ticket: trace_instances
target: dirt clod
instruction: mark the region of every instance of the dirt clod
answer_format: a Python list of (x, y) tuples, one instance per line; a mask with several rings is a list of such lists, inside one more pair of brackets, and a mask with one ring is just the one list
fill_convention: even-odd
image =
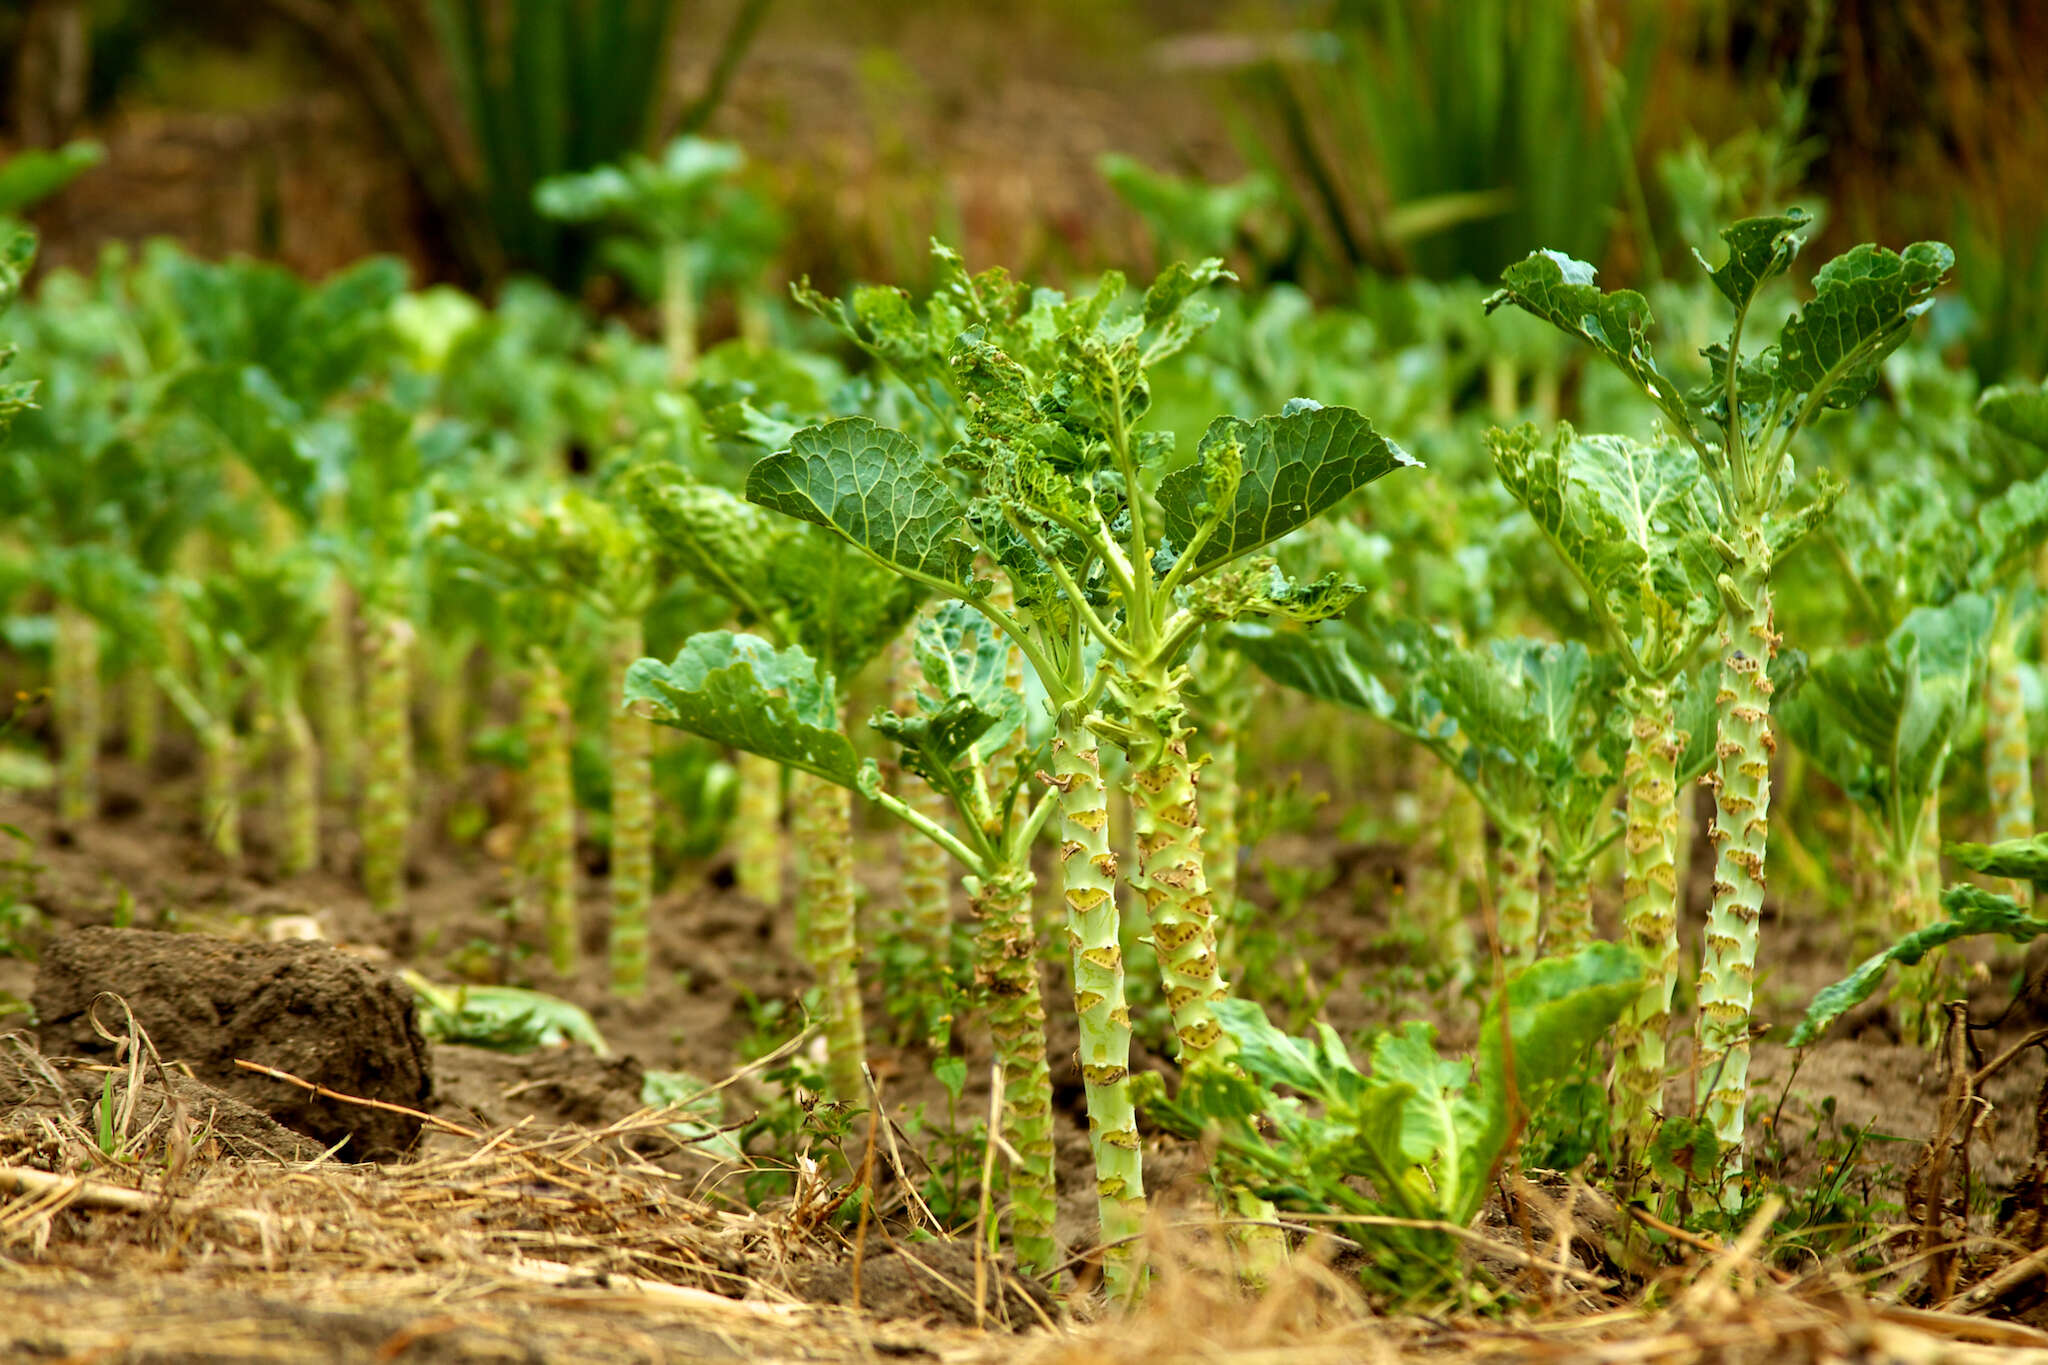
[[(431, 1093), (430, 1071), (410, 992), (394, 978), (326, 944), (312, 942), (244, 943), (209, 936), (93, 927), (59, 936), (45, 948), (33, 996), (44, 1053), (111, 1059), (116, 1048), (92, 1026), (93, 1003), (101, 991), (122, 995), (165, 1063), (185, 1062), (197, 1078), (327, 1146), (348, 1138), (343, 1159), (382, 1160), (405, 1153), (418, 1137), (420, 1122), (406, 1115), (331, 1100), (235, 1066), (238, 1057), (278, 1069), (347, 1095), (419, 1108)], [(99, 1022), (118, 1034), (125, 1023), (119, 1009), (101, 1006)]]

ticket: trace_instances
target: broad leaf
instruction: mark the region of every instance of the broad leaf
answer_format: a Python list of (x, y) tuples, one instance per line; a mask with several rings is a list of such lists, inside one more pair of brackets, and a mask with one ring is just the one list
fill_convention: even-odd
[(747, 497), (756, 504), (832, 530), (881, 559), (908, 572), (952, 584), (965, 584), (971, 572), (973, 547), (960, 537), (965, 509), (959, 496), (906, 435), (856, 416), (799, 431), (788, 449), (759, 460), (748, 476)]
[(1853, 407), (1869, 394), (1878, 381), (1880, 362), (1904, 341), (1914, 320), (1925, 312), (1954, 262), (1953, 251), (1937, 241), (1910, 245), (1903, 254), (1870, 244), (1859, 245), (1824, 265), (1814, 276), (1815, 296), (1787, 321), (1779, 334), (1775, 375), (1778, 390), (1835, 408)]
[[(1195, 552), (1191, 576), (1257, 550), (1320, 516), (1353, 492), (1400, 467), (1420, 467), (1420, 462), (1377, 433), (1366, 418), (1350, 408), (1327, 408), (1296, 400), (1281, 414), (1249, 422), (1231, 417), (1216, 418), (1202, 439), (1194, 463), (1168, 474), (1159, 487), (1166, 537), (1177, 552), (1185, 552), (1205, 524), (1214, 524), (1208, 537)], [(1218, 468), (1234, 469), (1235, 479), (1217, 480)]]
[(1976, 586), (1988, 586), (2007, 579), (2032, 562), (2041, 546), (2048, 543), (2048, 473), (2031, 480), (2014, 483), (1978, 510), (1978, 523), (1981, 543), (1971, 579)]
[(671, 664), (643, 658), (628, 669), (623, 700), (655, 721), (749, 753), (754, 753), (851, 789), (858, 789), (864, 764), (841, 729), (839, 703), (831, 676), (821, 675), (814, 660), (799, 647), (778, 650), (758, 637), (719, 631), (691, 636)]
[(1985, 389), (1978, 402), (1977, 417), (1987, 426), (2015, 440), (2048, 450), (2048, 381), (2039, 386), (2000, 385)]
[(1554, 251), (1540, 250), (1503, 271), (1501, 289), (1485, 299), (1489, 314), (1505, 304), (1513, 304), (1593, 346), (1633, 382), (1670, 411), (1678, 405), (1678, 389), (1656, 366), (1647, 332), (1653, 318), (1646, 299), (1634, 290), (1602, 291), (1595, 282), (1597, 272), (1591, 265)]
[(1954, 885), (1943, 891), (1942, 906), (1949, 918), (1909, 933), (1889, 947), (1865, 960), (1848, 976), (1818, 992), (1788, 1042), (1794, 1048), (1810, 1045), (1841, 1015), (1870, 997), (1883, 981), (1893, 963), (1909, 966), (1919, 963), (1927, 953), (1960, 937), (1999, 933), (2025, 942), (2048, 932), (2048, 921), (2032, 918), (2015, 900), (1968, 885)]
[(1728, 249), (1728, 259), (1721, 267), (1712, 267), (1696, 249), (1694, 255), (1706, 269), (1717, 290), (1739, 310), (1746, 310), (1761, 287), (1787, 270), (1804, 241), (1799, 234), (1812, 225), (1811, 215), (1797, 207), (1782, 215), (1763, 216), (1740, 220), (1719, 232)]

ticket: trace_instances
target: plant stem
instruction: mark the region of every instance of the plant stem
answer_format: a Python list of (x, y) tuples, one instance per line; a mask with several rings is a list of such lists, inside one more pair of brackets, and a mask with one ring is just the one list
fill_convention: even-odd
[(301, 703), (295, 678), (280, 681), (274, 702), (283, 743), (285, 767), (281, 807), (283, 838), (281, 871), (289, 877), (313, 870), (319, 863), (319, 778), (320, 758), (314, 734)]
[(985, 879), (968, 878), (970, 914), (977, 923), (976, 980), (983, 994), (1004, 1082), (1004, 1131), (1019, 1160), (1009, 1173), (1014, 1241), (1019, 1270), (1040, 1279), (1055, 1272), (1059, 1258), (1054, 1232), (1057, 1204), (1051, 1085), (1046, 1056), (1045, 1017), (1041, 996), (1035, 937), (1031, 919), (1032, 877), (1028, 871), (1004, 869)]
[(1174, 1019), (1179, 1058), (1185, 1068), (1202, 1059), (1224, 1060), (1235, 1048), (1209, 1008), (1214, 1001), (1227, 998), (1230, 990), (1220, 974), (1209, 889), (1206, 879), (1194, 771), (1188, 755), (1189, 730), (1183, 701), (1162, 676), (1138, 680), (1129, 701), (1129, 782), (1139, 866), (1133, 885), (1143, 896), (1164, 992)]
[(1531, 819), (1511, 828), (1501, 828), (1496, 867), (1496, 899), (1497, 929), (1502, 955), (1510, 967), (1534, 961), (1543, 908), (1540, 881), (1541, 859), (1541, 824)]
[(337, 575), (332, 585), (330, 609), (316, 638), (312, 663), (314, 672), (313, 694), (318, 698), (317, 732), (327, 757), (324, 774), (327, 798), (344, 802), (354, 794), (357, 776), (358, 727), (357, 720), (357, 682), (352, 635), (353, 596), (348, 585)]
[(576, 969), (580, 946), (575, 880), (574, 802), (570, 747), (571, 720), (561, 669), (551, 651), (537, 646), (531, 652), (531, 673), (526, 701), (528, 826), (527, 839), (528, 876), (538, 890), (550, 965), (559, 976), (570, 976)]
[[(1716, 810), (1708, 837), (1716, 851), (1713, 903), (1708, 918), (1698, 983), (1699, 1019), (1698, 1104), (1731, 1156), (1727, 1169), (1732, 1177), (1741, 1171), (1750, 1052), (1750, 1028), (1759, 923), (1764, 895), (1774, 741), (1770, 715), (1772, 688), (1767, 669), (1777, 651), (1766, 552), (1741, 567), (1738, 581), (1722, 580), (1730, 601), (1717, 703), (1717, 764), (1710, 780)], [(1740, 1189), (1731, 1178), (1723, 1202), (1739, 1200)]]
[(1592, 901), (1592, 866), (1590, 857), (1575, 855), (1553, 862), (1553, 891), (1543, 935), (1543, 951), (1550, 956), (1567, 955), (1593, 941), (1595, 934)]
[(242, 855), (238, 741), (230, 721), (220, 719), (207, 726), (200, 736), (202, 751), (202, 824), (213, 847), (229, 861), (239, 861)]
[[(1935, 784), (1915, 826), (1913, 841), (1898, 862), (1898, 888), (1893, 908), (1892, 932), (1897, 936), (1925, 927), (1941, 919), (1940, 826), (1939, 772), (1945, 765), (1945, 756), (1937, 763)], [(1939, 1040), (1944, 1020), (1936, 1006), (1951, 975), (1946, 969), (1950, 959), (1946, 951), (1938, 948), (1916, 964), (1902, 966), (1892, 994), (1903, 1035), (1930, 1047)]]
[(385, 914), (399, 913), (403, 907), (413, 771), (409, 709), (413, 626), (397, 613), (381, 609), (368, 624), (371, 652), (365, 710), (368, 763), (361, 812), (364, 886), (373, 909)]
[[(649, 953), (649, 916), (653, 879), (652, 726), (622, 706), (612, 706), (609, 724), (611, 819), (610, 873), (612, 896), (609, 949), (613, 993), (635, 1000), (646, 991)], [(644, 633), (638, 616), (622, 620), (613, 628), (611, 696), (623, 695), (625, 671), (644, 653)]]
[(161, 736), (162, 698), (147, 666), (132, 666), (123, 683), (124, 722), (123, 726), (127, 756), (132, 764), (146, 769), (153, 764)]
[(92, 617), (66, 601), (57, 603), (52, 676), (53, 706), (59, 743), (58, 819), (67, 826), (82, 824), (96, 812), (96, 760), (101, 727), (100, 643), (98, 626)]
[(472, 642), (465, 636), (451, 643), (445, 641), (429, 651), (432, 680), (427, 717), (431, 730), (433, 751), (440, 776), (452, 783), (462, 775), (468, 756), (468, 695), (466, 674)]
[[(941, 846), (909, 826), (897, 825), (904, 920), (908, 932), (925, 953), (936, 974), (948, 971), (951, 961), (952, 912), (951, 901), (952, 876), (947, 853)], [(956, 816), (945, 796), (914, 775), (904, 774), (899, 782), (900, 798), (908, 805), (943, 826)], [(905, 644), (896, 660), (894, 708), (899, 714), (914, 714), (920, 671), (913, 653)]]
[[(1994, 825), (1994, 841), (2030, 837), (2035, 831), (2030, 745), (2022, 681), (2017, 655), (2018, 629), (2008, 596), (2002, 607), (1988, 650), (1986, 712), (1986, 767)], [(2031, 905), (2033, 898), (2031, 883), (2015, 882), (2006, 890), (2024, 905)]]
[(1075, 1004), (1079, 1020), (1081, 1069), (1086, 1093), (1089, 1137), (1094, 1159), (1104, 1257), (1105, 1286), (1113, 1302), (1127, 1299), (1136, 1278), (1137, 1244), (1130, 1239), (1142, 1230), (1146, 1212), (1141, 1153), (1129, 1074), (1131, 1028), (1119, 939), (1118, 860), (1110, 842), (1107, 791), (1100, 774), (1098, 744), (1070, 707), (1060, 710), (1052, 749), (1053, 781), (1061, 791), (1060, 857)]
[(1623, 697), (1631, 718), (1631, 740), (1623, 771), (1626, 804), (1625, 871), (1622, 914), (1623, 931), (1648, 964), (1641, 992), (1616, 1029), (1614, 1091), (1618, 1103), (1617, 1126), (1629, 1161), (1641, 1168), (1662, 1115), (1664, 1084), (1667, 1072), (1666, 1043), (1678, 964), (1677, 859), (1680, 825), (1675, 771), (1681, 750), (1668, 686), (1630, 680)]
[(802, 934), (801, 947), (822, 988), (829, 1088), (834, 1098), (855, 1105), (865, 1100), (865, 1043), (859, 980), (851, 842), (850, 795), (842, 788), (806, 774), (793, 775), (793, 829), (800, 852), (799, 923)]
[(736, 758), (737, 794), (732, 833), (735, 861), (735, 877), (738, 890), (764, 906), (779, 906), (783, 893), (781, 819), (783, 801), (781, 767), (772, 760), (741, 752)]

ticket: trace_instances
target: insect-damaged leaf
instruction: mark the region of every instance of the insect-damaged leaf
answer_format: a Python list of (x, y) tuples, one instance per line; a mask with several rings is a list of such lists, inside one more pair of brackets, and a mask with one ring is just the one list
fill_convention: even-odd
[(1893, 962), (1908, 966), (1916, 964), (1930, 951), (1963, 936), (2000, 933), (2026, 942), (2048, 932), (2048, 922), (2031, 917), (2014, 899), (1969, 885), (1954, 885), (1943, 891), (1942, 906), (1949, 918), (1914, 931), (1858, 965), (1850, 975), (1818, 992), (1789, 1040), (1790, 1047), (1802, 1047), (1816, 1040), (1838, 1017), (1875, 993)]
[(1830, 407), (1847, 408), (1859, 403), (1877, 384), (1880, 362), (1904, 341), (1914, 320), (1931, 305), (1932, 297), (1954, 263), (1953, 251), (1940, 242), (1920, 242), (1900, 254), (1871, 244), (1861, 244), (1824, 265), (1814, 276), (1815, 296), (1787, 321), (1780, 332), (1775, 376), (1778, 389), (1785, 394), (1809, 396)]
[(796, 645), (781, 651), (756, 636), (717, 631), (691, 636), (670, 664), (643, 658), (629, 668), (625, 683), (624, 704), (641, 708), (650, 719), (814, 775), (852, 790), (859, 786), (863, 763), (840, 727), (839, 703), (831, 676), (820, 673), (814, 660)]
[(925, 577), (964, 586), (971, 571), (973, 547), (961, 537), (965, 506), (941, 472), (929, 463), (908, 436), (863, 417), (844, 418), (798, 432), (788, 449), (761, 459), (749, 474), (746, 496), (755, 504), (832, 530), (886, 562)]
[(1677, 389), (1657, 368), (1646, 332), (1653, 318), (1645, 297), (1632, 290), (1606, 292), (1597, 287), (1595, 267), (1555, 251), (1541, 250), (1505, 269), (1501, 288), (1485, 301), (1488, 313), (1509, 302), (1594, 346), (1639, 387), (1649, 390), (1662, 401), (1676, 400)]
[(1728, 259), (1721, 267), (1713, 267), (1696, 249), (1694, 253), (1721, 294), (1739, 310), (1746, 309), (1759, 289), (1788, 268), (1803, 242), (1798, 234), (1811, 224), (1811, 215), (1796, 207), (1784, 214), (1743, 219), (1721, 230), (1720, 235), (1728, 248)]
[[(1194, 574), (1257, 550), (1316, 518), (1354, 491), (1400, 467), (1420, 467), (1420, 462), (1377, 433), (1365, 417), (1352, 409), (1293, 400), (1282, 413), (1250, 422), (1234, 417), (1216, 418), (1202, 439), (1194, 462), (1165, 476), (1159, 488), (1167, 541), (1185, 551), (1206, 522), (1216, 523), (1207, 540), (1195, 551)], [(1234, 469), (1235, 479), (1218, 476)]]

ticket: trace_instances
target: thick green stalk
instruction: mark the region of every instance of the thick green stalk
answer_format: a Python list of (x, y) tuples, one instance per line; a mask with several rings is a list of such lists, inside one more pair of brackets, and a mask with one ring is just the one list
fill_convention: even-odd
[(557, 975), (570, 976), (576, 968), (580, 947), (575, 878), (574, 799), (571, 765), (571, 724), (561, 668), (549, 650), (536, 646), (531, 653), (531, 671), (525, 705), (528, 815), (527, 844), (528, 876), (538, 893), (550, 963)]
[(1052, 750), (1052, 781), (1060, 790), (1060, 851), (1076, 1012), (1079, 1019), (1081, 1069), (1086, 1093), (1089, 1135), (1095, 1166), (1106, 1287), (1113, 1300), (1124, 1300), (1133, 1284), (1137, 1250), (1134, 1238), (1143, 1228), (1146, 1211), (1140, 1144), (1129, 1076), (1131, 1029), (1119, 939), (1118, 860), (1110, 842), (1107, 792), (1100, 773), (1098, 742), (1067, 707), (1061, 710)]
[(327, 798), (338, 802), (348, 800), (355, 792), (357, 779), (358, 725), (357, 678), (353, 633), (353, 595), (348, 585), (337, 576), (331, 588), (329, 610), (315, 639), (313, 657), (313, 694), (318, 700), (316, 723), (318, 738), (326, 754), (324, 776)]
[(385, 914), (403, 910), (413, 773), (409, 706), (414, 627), (398, 614), (382, 610), (369, 623), (370, 658), (365, 710), (367, 759), (361, 815), (364, 888), (373, 908)]
[(1514, 827), (1500, 829), (1500, 843), (1497, 857), (1495, 897), (1498, 939), (1503, 957), (1510, 967), (1534, 961), (1543, 909), (1540, 883), (1541, 861), (1541, 823), (1531, 820)]
[(779, 906), (783, 896), (782, 841), (780, 826), (783, 802), (781, 766), (772, 760), (741, 752), (736, 759), (737, 795), (732, 832), (736, 884), (741, 892), (765, 906)]
[(697, 305), (689, 268), (688, 245), (682, 241), (669, 241), (661, 246), (662, 286), (661, 329), (672, 381), (679, 385), (688, 383), (694, 376), (697, 360)]
[(52, 677), (52, 695), (59, 745), (58, 814), (62, 824), (79, 825), (92, 817), (97, 806), (96, 761), (101, 728), (101, 687), (99, 675), (99, 629), (93, 618), (67, 602), (57, 605)]
[(1614, 1091), (1618, 1105), (1617, 1126), (1630, 1161), (1642, 1167), (1661, 1116), (1667, 1069), (1666, 1043), (1678, 964), (1677, 859), (1680, 823), (1675, 771), (1681, 748), (1668, 687), (1631, 680), (1624, 697), (1631, 721), (1631, 742), (1624, 764), (1626, 819), (1622, 921), (1625, 938), (1641, 952), (1648, 966), (1641, 993), (1616, 1028)]
[[(1990, 642), (1987, 663), (1986, 731), (1986, 763), (1994, 826), (1993, 839), (2002, 840), (2031, 837), (2035, 830), (2030, 744), (2021, 675), (2017, 655), (2017, 626), (2008, 601), (2000, 615), (1999, 624)], [(2014, 883), (2006, 889), (2024, 904), (2032, 902), (2032, 889), (2029, 883)]]
[(1543, 951), (1550, 956), (1567, 955), (1592, 942), (1595, 936), (1592, 900), (1592, 866), (1590, 858), (1576, 856), (1560, 860), (1553, 865), (1553, 887), (1548, 920), (1543, 933)]
[[(1924, 927), (1941, 919), (1940, 820), (1939, 778), (1919, 816), (1911, 846), (1898, 870), (1891, 929), (1894, 938)], [(1953, 980), (1948, 952), (1938, 949), (1918, 963), (1903, 967), (1892, 993), (1903, 1036), (1928, 1046), (1938, 1041), (1945, 1020), (1935, 1005)]]
[(1045, 1024), (1031, 911), (1032, 876), (1026, 870), (1004, 870), (985, 879), (967, 878), (971, 917), (977, 922), (977, 984), (983, 994), (1003, 1078), (1003, 1128), (1019, 1160), (1009, 1171), (1013, 1238), (1019, 1269), (1041, 1279), (1057, 1271), (1060, 1250), (1054, 1236), (1057, 1202), (1051, 1085), (1046, 1056)]
[[(1752, 998), (1765, 879), (1774, 738), (1770, 715), (1772, 686), (1766, 669), (1777, 648), (1767, 570), (1749, 565), (1739, 581), (1727, 585), (1730, 607), (1717, 699), (1716, 765), (1710, 781), (1716, 809), (1709, 836), (1716, 853), (1713, 902), (1708, 917), (1698, 982), (1699, 1018), (1698, 1100), (1700, 1111), (1732, 1154), (1730, 1174), (1740, 1171), (1748, 1082)], [(1726, 1198), (1740, 1195), (1731, 1181)]]
[(132, 764), (145, 768), (153, 763), (161, 737), (162, 697), (148, 667), (135, 665), (127, 674), (122, 687), (124, 717), (123, 727), (127, 757)]
[[(899, 824), (898, 833), (903, 911), (906, 929), (938, 971), (946, 970), (951, 960), (952, 908), (952, 873), (947, 853), (940, 845), (908, 826)], [(899, 782), (899, 794), (904, 803), (943, 827), (956, 817), (950, 802), (927, 782), (911, 777)], [(900, 714), (914, 714), (921, 671), (911, 651), (904, 646), (896, 660), (893, 708)]]
[(466, 674), (471, 645), (466, 638), (451, 646), (445, 645), (430, 650), (432, 680), (427, 702), (427, 719), (437, 771), (442, 778), (451, 782), (461, 777), (468, 758), (468, 692)]
[(207, 726), (200, 736), (202, 751), (202, 825), (212, 846), (229, 861), (239, 861), (242, 853), (238, 742), (231, 723), (223, 718)]
[[(609, 949), (613, 993), (635, 1000), (646, 991), (648, 968), (649, 911), (653, 881), (652, 726), (622, 706), (611, 711), (609, 734), (611, 810), (610, 872), (612, 897)], [(623, 695), (625, 671), (645, 652), (641, 621), (635, 617), (618, 622), (612, 642), (612, 696)]]
[(1188, 754), (1189, 727), (1177, 691), (1162, 680), (1151, 680), (1135, 688), (1129, 712), (1129, 781), (1139, 865), (1133, 885), (1143, 895), (1164, 992), (1174, 1020), (1180, 1059), (1184, 1067), (1204, 1059), (1223, 1060), (1233, 1048), (1211, 1009), (1212, 1002), (1229, 997), (1229, 988), (1220, 973), (1209, 888), (1206, 879), (1194, 769)]
[(793, 786), (793, 829), (800, 852), (799, 923), (803, 938), (800, 946), (823, 991), (828, 1084), (834, 1098), (851, 1104), (866, 1100), (864, 1030), (859, 982), (849, 796), (845, 789), (806, 774), (796, 774)]
[(283, 834), (280, 870), (289, 877), (314, 870), (319, 860), (319, 777), (320, 757), (313, 731), (300, 702), (295, 679), (280, 686), (274, 703), (283, 744), (285, 768), (281, 793), (281, 823)]
[(1434, 960), (1461, 977), (1470, 972), (1473, 946), (1465, 914), (1465, 889), (1471, 852), (1466, 846), (1467, 837), (1478, 841), (1477, 866), (1483, 869), (1483, 815), (1474, 799), (1448, 766), (1418, 748), (1421, 765), (1416, 778), (1421, 789), (1424, 826), (1406, 909), (1424, 936)]

